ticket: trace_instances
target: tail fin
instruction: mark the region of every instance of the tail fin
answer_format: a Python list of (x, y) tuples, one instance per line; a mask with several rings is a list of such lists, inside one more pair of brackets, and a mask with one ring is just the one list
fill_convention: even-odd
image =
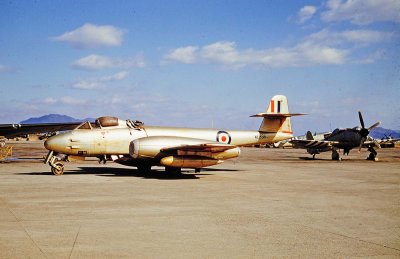
[(290, 134), (292, 134), (292, 130), (291, 126), (290, 117), (292, 116), (305, 115), (303, 114), (289, 114), (288, 102), (286, 96), (280, 95), (275, 95), (271, 100), (268, 109), (266, 113), (259, 113), (250, 117), (262, 117), (264, 118), (259, 129), (260, 132), (264, 132), (271, 133), (280, 132)]
[(307, 131), (306, 136), (306, 140), (314, 140), (314, 138), (311, 132), (309, 131)]

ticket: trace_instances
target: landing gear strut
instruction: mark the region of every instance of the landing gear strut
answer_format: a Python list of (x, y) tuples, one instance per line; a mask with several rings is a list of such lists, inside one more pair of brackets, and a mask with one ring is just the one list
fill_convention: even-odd
[(64, 165), (61, 161), (62, 159), (56, 154), (55, 156), (54, 151), (49, 151), (49, 152), (44, 162), (46, 165), (47, 163), (51, 166), (51, 170), (54, 175), (59, 176), (63, 174), (64, 172)]

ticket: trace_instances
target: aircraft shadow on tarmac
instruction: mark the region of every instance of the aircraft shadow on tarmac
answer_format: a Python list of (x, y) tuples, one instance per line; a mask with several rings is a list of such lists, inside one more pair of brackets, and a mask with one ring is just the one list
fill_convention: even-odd
[[(183, 170), (182, 173), (167, 173), (163, 170), (152, 170), (149, 172), (145, 172), (130, 168), (101, 167), (80, 167), (76, 170), (66, 170), (63, 175), (95, 174), (95, 175), (107, 177), (138, 177), (146, 179), (172, 180), (198, 179), (202, 176), (213, 175), (210, 173), (199, 173), (193, 174), (194, 171), (189, 169), (187, 170)], [(49, 175), (53, 176), (52, 172), (33, 172), (29, 173), (17, 173), (24, 175)], [(203, 168), (202, 171), (210, 172), (217, 171), (239, 171), (237, 170), (227, 169), (223, 169)]]

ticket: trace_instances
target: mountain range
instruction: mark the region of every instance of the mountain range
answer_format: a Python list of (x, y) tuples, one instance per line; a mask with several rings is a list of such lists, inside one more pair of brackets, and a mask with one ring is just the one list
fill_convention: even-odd
[[(93, 118), (77, 119), (66, 115), (54, 114), (48, 114), (50, 115), (45, 115), (40, 117), (30, 118), (26, 120), (19, 122), (22, 124), (26, 124), (47, 123), (61, 123), (78, 122), (89, 121), (93, 122), (96, 120)], [(384, 137), (400, 138), (400, 132), (399, 130), (395, 130), (387, 129), (380, 127), (376, 127), (370, 132), (370, 136), (377, 139), (386, 138)]]
[(369, 135), (374, 138), (377, 139), (385, 138), (389, 137), (396, 138), (400, 138), (400, 132), (399, 130), (395, 131), (397, 130), (386, 129), (381, 127), (377, 127), (372, 130), (371, 131)]
[(66, 115), (54, 114), (49, 114), (39, 117), (35, 117), (19, 122), (22, 124), (28, 124), (47, 123), (62, 123), (79, 122), (88, 121), (93, 122), (96, 120), (93, 118), (77, 119)]

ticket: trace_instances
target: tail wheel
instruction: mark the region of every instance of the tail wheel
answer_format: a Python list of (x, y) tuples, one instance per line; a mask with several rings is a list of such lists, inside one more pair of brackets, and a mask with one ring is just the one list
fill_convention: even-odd
[(58, 176), (62, 175), (64, 171), (64, 167), (63, 163), (59, 162), (57, 162), (53, 165), (55, 166), (51, 168), (52, 173), (57, 176)]

